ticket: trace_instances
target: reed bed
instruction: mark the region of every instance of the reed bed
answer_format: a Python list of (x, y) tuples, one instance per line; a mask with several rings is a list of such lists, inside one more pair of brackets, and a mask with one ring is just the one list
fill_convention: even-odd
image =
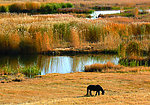
[[(99, 20), (100, 19), (95, 20), (91, 20), (80, 18), (76, 18), (72, 16), (68, 15), (57, 15), (57, 17), (52, 15), (48, 16), (29, 16), (25, 14), (1, 14), (0, 17), (0, 29), (1, 27), (0, 34), (0, 53), (37, 53), (46, 52), (51, 50), (55, 50), (57, 48), (65, 48), (72, 47), (76, 49), (82, 49), (86, 47), (92, 48), (94, 50), (118, 50), (118, 48), (122, 43), (126, 44), (132, 40), (134, 41), (138, 41), (141, 45), (140, 49), (143, 50), (143, 49), (148, 51), (149, 46), (150, 42), (150, 23), (130, 23), (132, 24), (114, 23), (113, 21)], [(146, 42), (144, 43), (141, 42)]]
[(107, 64), (101, 64), (97, 63), (90, 65), (85, 65), (85, 67), (84, 71), (87, 72), (101, 72), (106, 73), (111, 72), (115, 73), (118, 72), (122, 73), (133, 72), (148, 71), (150, 71), (150, 67), (145, 67), (141, 65), (141, 66), (136, 67), (137, 65), (132, 66), (134, 65), (131, 66), (133, 67), (127, 67), (120, 65), (116, 65), (110, 62), (105, 63)]
[(100, 64), (98, 63), (90, 65), (86, 65), (85, 68), (85, 72), (106, 72), (107, 69), (117, 69), (115, 70), (123, 68), (123, 66), (117, 65), (112, 64), (114, 63), (108, 62), (105, 64)]

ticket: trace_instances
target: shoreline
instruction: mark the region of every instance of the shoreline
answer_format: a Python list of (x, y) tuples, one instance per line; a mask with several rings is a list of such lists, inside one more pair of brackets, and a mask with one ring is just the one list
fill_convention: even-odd
[(41, 52), (41, 54), (46, 55), (50, 55), (57, 56), (55, 55), (59, 56), (63, 56), (68, 55), (72, 56), (76, 55), (89, 54), (111, 54), (109, 55), (114, 54), (115, 55), (119, 53), (115, 50), (98, 50), (100, 49), (96, 50), (97, 49), (94, 50), (90, 48), (88, 49), (81, 49), (67, 48), (61, 49), (63, 48), (58, 48), (60, 49), (57, 49), (49, 51)]

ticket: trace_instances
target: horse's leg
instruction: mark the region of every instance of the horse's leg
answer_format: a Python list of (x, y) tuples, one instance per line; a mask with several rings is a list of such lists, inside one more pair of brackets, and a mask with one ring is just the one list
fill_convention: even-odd
[(98, 95), (100, 95), (100, 91), (98, 91)]
[(92, 97), (92, 93), (90, 89), (90, 94)]
[(95, 95), (96, 97), (97, 94), (97, 90)]
[(89, 89), (87, 89), (87, 96), (89, 92)]

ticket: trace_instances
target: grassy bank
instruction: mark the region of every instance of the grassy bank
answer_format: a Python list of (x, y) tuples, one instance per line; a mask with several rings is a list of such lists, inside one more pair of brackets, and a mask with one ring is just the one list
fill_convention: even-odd
[(8, 83), (14, 81), (19, 82), (23, 80), (28, 77), (28, 78), (32, 78), (36, 76), (37, 75), (41, 74), (41, 70), (36, 66), (28, 67), (21, 67), (17, 66), (19, 67), (15, 69), (10, 67), (4, 66), (6, 67), (1, 67), (0, 72), (0, 82), (3, 83)]
[(108, 51), (112, 50), (117, 51), (120, 44), (127, 44), (132, 41), (139, 44), (140, 45), (140, 49), (143, 50), (148, 51), (149, 47), (150, 23), (139, 23), (141, 22), (135, 23), (115, 23), (112, 21), (107, 21), (103, 19), (89, 20), (80, 18), (76, 18), (71, 15), (66, 15), (62, 14), (55, 16), (57, 15), (45, 15), (29, 16), (25, 14), (1, 14), (0, 17), (0, 28), (3, 30), (0, 30), (0, 53), (39, 53), (43, 52), (52, 51), (56, 49), (57, 48), (70, 48), (82, 50), (82, 49), (87, 50), (95, 50)]
[[(58, 74), (48, 74), (44, 76), (41, 78), (28, 79), (22, 82), (16, 82), (6, 83), (4, 84), (0, 83), (0, 100), (1, 98), (0, 104), (28, 104), (33, 105), (38, 104), (36, 105), (45, 104), (65, 104), (70, 105), (75, 104), (79, 105), (88, 104), (97, 104), (95, 105), (104, 104), (130, 104), (134, 105), (139, 104), (149, 104), (149, 95), (148, 91), (150, 91), (150, 83), (149, 85), (150, 80), (149, 77), (150, 73), (148, 72), (140, 72), (138, 73), (80, 73)], [(94, 97), (89, 97), (85, 96), (86, 94), (86, 89), (89, 84), (99, 84), (103, 87), (105, 91), (105, 95), (102, 95)], [(95, 94), (95, 91), (91, 93)]]
[(13, 13), (21, 13), (36, 14), (47, 14), (62, 13), (82, 13), (86, 14), (94, 12), (93, 11), (93, 10), (86, 8), (87, 9), (72, 8), (75, 6), (71, 3), (50, 3), (34, 2), (20, 2), (18, 3), (14, 3), (7, 6), (5, 5), (0, 6), (0, 13), (4, 13), (8, 12)]

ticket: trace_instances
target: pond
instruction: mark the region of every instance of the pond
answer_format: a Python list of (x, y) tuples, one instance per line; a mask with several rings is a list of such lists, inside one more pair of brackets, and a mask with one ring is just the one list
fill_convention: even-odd
[[(121, 11), (119, 10), (106, 10), (104, 11), (95, 11), (91, 14), (89, 14), (93, 17), (90, 19), (96, 19), (97, 18), (99, 14), (105, 15), (106, 14), (112, 14), (121, 13)], [(146, 11), (150, 13), (150, 9), (146, 10)], [(139, 10), (139, 12), (143, 12), (143, 10)]]
[(91, 14), (92, 18), (92, 19), (96, 19), (97, 18), (99, 14), (105, 15), (106, 14), (113, 14), (120, 13), (120, 10), (107, 10), (105, 11), (95, 11)]
[(118, 64), (119, 60), (119, 57), (116, 55), (107, 55), (101, 54), (99, 55), (87, 55), (69, 56), (55, 56), (37, 55), (29, 55), (11, 56), (1, 56), (0, 59), (0, 68), (6, 66), (13, 69), (17, 68), (19, 66), (30, 66), (37, 65), (41, 70), (41, 75), (44, 75), (48, 73), (65, 73), (78, 72), (82, 72), (84, 70), (84, 66), (87, 65), (95, 63), (99, 63), (103, 64), (109, 62), (109, 61), (115, 64)]

